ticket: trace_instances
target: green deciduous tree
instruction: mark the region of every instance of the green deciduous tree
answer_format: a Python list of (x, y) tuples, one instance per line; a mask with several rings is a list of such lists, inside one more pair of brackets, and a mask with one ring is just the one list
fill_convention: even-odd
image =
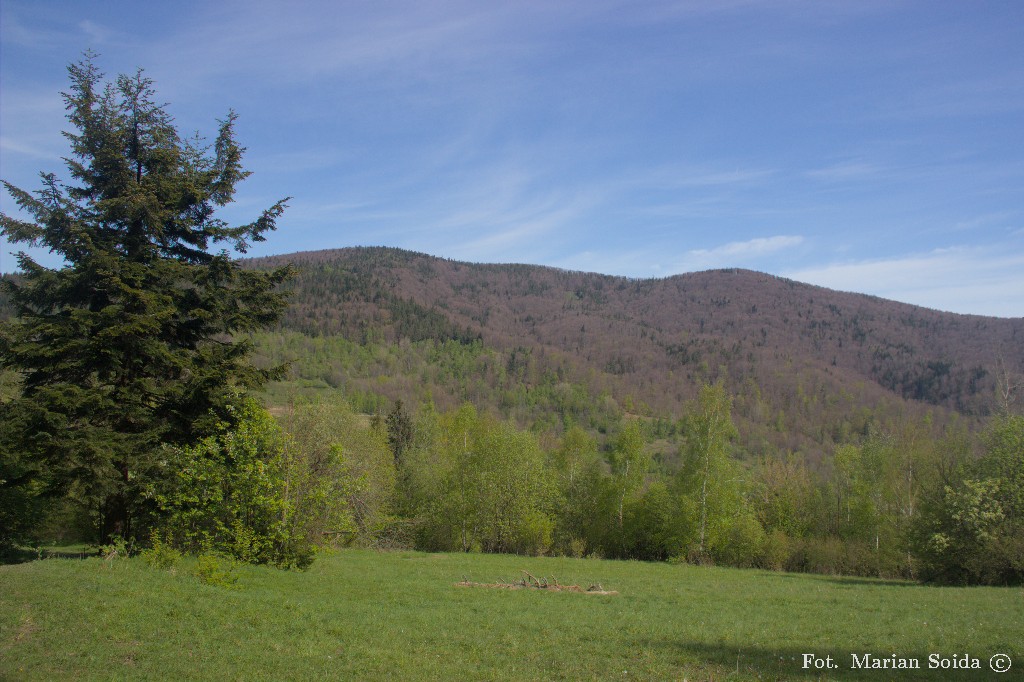
[(641, 495), (637, 495), (627, 502), (623, 532), (623, 557), (645, 560), (667, 560), (677, 548), (677, 541), (675, 524), (676, 516), (672, 495), (664, 481), (652, 482)]
[(16, 370), (22, 377), (20, 396), (2, 405), (1, 420), (18, 426), (2, 430), (3, 446), (38, 469), (33, 484), (78, 500), (96, 516), (101, 537), (145, 533), (133, 524), (146, 516), (144, 491), (162, 443), (184, 447), (212, 434), (233, 417), (228, 409), (240, 390), (259, 385), (272, 375), (247, 361), (251, 345), (239, 336), (277, 320), (285, 303), (274, 287), (288, 276), (287, 268), (266, 272), (243, 270), (225, 251), (210, 253), (217, 244), (243, 253), (252, 241), (262, 241), (286, 206), (277, 202), (251, 223), (233, 228), (217, 217), (215, 211), (231, 202), (237, 184), (248, 175), (241, 165), (243, 151), (234, 138), (235, 113), (222, 120), (214, 143), (180, 137), (167, 110), (156, 102), (152, 82), (140, 72), (105, 83), (90, 54), (69, 68), (70, 88), (64, 97), (72, 132), (66, 133), (72, 154), (65, 161), (72, 181), (66, 184), (50, 173), (42, 175), (42, 188), (33, 193), (3, 183), (28, 220), (0, 213), (0, 231), (10, 242), (45, 248), (65, 260), (62, 267), (47, 269), (22, 252), (17, 257), (23, 276), (5, 281), (19, 317), (0, 332), (0, 367)]
[(913, 561), (908, 552), (908, 531), (917, 511), (922, 477), (935, 467), (935, 444), (922, 429), (928, 425), (927, 419), (923, 425), (906, 424), (889, 434), (873, 428), (860, 444), (845, 444), (838, 447), (834, 457), (834, 480), (831, 488), (835, 499), (837, 532), (851, 547), (856, 571), (863, 573), (871, 572), (881, 576), (913, 574)]
[(346, 407), (311, 404), (298, 406), (285, 417), (285, 430), (254, 399), (248, 398), (228, 407), (234, 424), (223, 423), (217, 433), (187, 447), (163, 446), (158, 461), (159, 475), (154, 475), (146, 491), (159, 516), (153, 525), (166, 545), (191, 553), (218, 551), (250, 563), (268, 563), (285, 567), (306, 567), (320, 547), (357, 537), (381, 515), (379, 497), (390, 497), (392, 477), (367, 471), (366, 460), (375, 459), (387, 470), (392, 462), (382, 437), (360, 425)]
[(596, 440), (579, 426), (573, 426), (566, 431), (551, 458), (555, 477), (556, 501), (556, 543), (562, 552), (581, 554), (589, 547), (592, 551), (597, 548), (604, 534), (604, 529), (595, 528), (596, 524), (603, 519), (598, 512), (602, 480), (604, 476), (603, 465)]
[(431, 470), (419, 472), (423, 481), (417, 485), (425, 502), (420, 521), (421, 544), (429, 549), (526, 553), (537, 554), (545, 552), (551, 546), (554, 522), (551, 516), (554, 488), (552, 477), (535, 436), (518, 430), (510, 424), (479, 415), (471, 405), (465, 405), (458, 410), (442, 416), (439, 420)]
[(719, 522), (731, 518), (740, 500), (737, 490), (738, 473), (729, 455), (730, 442), (738, 435), (731, 416), (731, 400), (721, 383), (704, 385), (701, 389), (696, 403), (684, 418), (685, 443), (682, 454), (683, 464), (680, 474), (682, 492), (690, 497), (696, 510), (696, 545), (693, 549), (697, 559), (702, 560), (709, 551), (709, 543)]
[(791, 455), (787, 457), (765, 457), (756, 469), (752, 505), (759, 521), (767, 531), (780, 531), (791, 537), (802, 537), (821, 524), (823, 513), (821, 496), (809, 469), (801, 458)]
[(614, 539), (610, 548), (617, 555), (621, 556), (626, 554), (626, 544), (625, 513), (627, 504), (640, 494), (650, 466), (650, 457), (645, 451), (643, 437), (638, 423), (634, 421), (626, 424), (615, 440), (609, 456), (609, 462), (611, 470), (611, 489), (613, 493), (613, 513)]
[[(311, 530), (317, 535), (329, 534), (335, 541), (373, 546), (387, 545), (395, 540), (394, 502), (396, 485), (395, 463), (382, 428), (368, 428), (343, 400), (298, 404), (280, 419), (288, 438), (287, 454), (297, 473), (288, 482), (289, 497), (295, 501), (297, 511), (309, 517)], [(329, 491), (324, 488), (325, 482), (331, 482)]]
[[(157, 519), (152, 526), (165, 543), (178, 549), (197, 554), (212, 550), (229, 554), (251, 563), (285, 563), (296, 554), (293, 537), (288, 528), (289, 506), (282, 493), (286, 476), (283, 439), (280, 430), (267, 413), (249, 400), (227, 408), (233, 415), (233, 426), (223, 423), (217, 432), (192, 445), (179, 447), (165, 446), (155, 460), (145, 495), (154, 505)], [(301, 550), (300, 564), (312, 553)]]

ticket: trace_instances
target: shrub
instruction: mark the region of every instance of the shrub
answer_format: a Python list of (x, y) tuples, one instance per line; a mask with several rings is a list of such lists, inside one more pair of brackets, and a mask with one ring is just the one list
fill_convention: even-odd
[(777, 529), (773, 531), (765, 537), (760, 564), (761, 567), (769, 570), (778, 571), (783, 570), (787, 565), (790, 556), (791, 546), (790, 538), (782, 531)]
[(547, 553), (551, 546), (554, 523), (549, 516), (536, 510), (532, 510), (526, 513), (519, 526), (515, 546), (516, 553), (541, 556)]
[(232, 558), (214, 553), (203, 553), (198, 556), (192, 573), (203, 583), (209, 585), (228, 588), (237, 587), (238, 577), (237, 571), (238, 565)]
[(100, 556), (109, 563), (117, 559), (123, 559), (128, 557), (131, 552), (131, 548), (125, 539), (119, 536), (115, 536), (110, 543), (99, 547)]
[(166, 471), (148, 491), (161, 519), (156, 537), (172, 547), (187, 553), (198, 554), (213, 550), (247, 563), (262, 564), (267, 563), (289, 568), (304, 568), (312, 562), (323, 528), (311, 522), (344, 504), (344, 499), (334, 495), (336, 480), (332, 478), (313, 479), (310, 463), (288, 443), (271, 416), (252, 399), (245, 399), (234, 408), (236, 422), (234, 426), (222, 425), (219, 433), (187, 448), (165, 448), (159, 466)]
[(741, 514), (732, 520), (718, 537), (712, 549), (712, 555), (716, 562), (720, 564), (738, 567), (752, 567), (760, 563), (765, 541), (765, 533), (759, 522), (750, 514)]
[(149, 565), (155, 568), (163, 570), (172, 568), (181, 557), (181, 553), (177, 550), (164, 542), (159, 533), (155, 531), (152, 535), (150, 541), (150, 547), (141, 552), (141, 558)]
[(808, 538), (803, 543), (801, 555), (796, 562), (800, 565), (799, 570), (815, 573), (831, 575), (838, 575), (846, 573), (846, 549), (842, 540), (833, 536)]

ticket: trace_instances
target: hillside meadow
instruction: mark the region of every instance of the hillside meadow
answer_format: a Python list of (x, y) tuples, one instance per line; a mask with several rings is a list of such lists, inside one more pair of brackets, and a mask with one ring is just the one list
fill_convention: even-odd
[[(492, 679), (863, 680), (992, 679), (988, 660), (996, 653), (1010, 656), (1016, 668), (1024, 667), (1024, 591), (1019, 588), (936, 588), (909, 583), (640, 562), (493, 555), (345, 550), (321, 557), (307, 572), (237, 566), (233, 587), (204, 584), (194, 576), (195, 560), (181, 560), (170, 570), (156, 568), (138, 559), (46, 559), (0, 568), (0, 680), (94, 679)], [(616, 595), (457, 586), (464, 579), (479, 583), (514, 582), (525, 572), (564, 584), (599, 585)], [(918, 659), (921, 670), (887, 671), (850, 669), (852, 654)], [(932, 653), (956, 662), (975, 657), (982, 670), (928, 669)], [(804, 653), (833, 660), (836, 670), (803, 669)]]

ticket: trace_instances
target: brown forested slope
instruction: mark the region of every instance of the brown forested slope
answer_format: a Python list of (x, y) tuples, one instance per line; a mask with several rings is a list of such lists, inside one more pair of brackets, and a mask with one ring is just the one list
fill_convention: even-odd
[(1018, 373), (1024, 365), (1024, 319), (1005, 319), (945, 313), (862, 295), (843, 293), (745, 270), (718, 270), (644, 281), (525, 265), (488, 265), (461, 263), (395, 249), (353, 248), (286, 255), (256, 261), (267, 265), (289, 260), (299, 267), (286, 326), (310, 332), (343, 334), (350, 338), (482, 338), (485, 343), (509, 351), (517, 348), (550, 354), (572, 371), (589, 374), (661, 411), (692, 395), (695, 382), (724, 375), (735, 386), (754, 381), (767, 401), (783, 406), (813, 390), (826, 394), (857, 391), (869, 400), (890, 396), (953, 409), (968, 415), (986, 414), (993, 408), (999, 363)]
[[(249, 266), (264, 267), (292, 261), (297, 267), (291, 303), (281, 327), (316, 336), (340, 336), (357, 342), (441, 339), (478, 340), (499, 353), (484, 364), (491, 369), (477, 383), (530, 388), (543, 382), (581, 386), (595, 401), (605, 394), (627, 412), (671, 419), (679, 416), (702, 382), (723, 379), (735, 399), (735, 415), (747, 452), (800, 450), (815, 458), (864, 429), (880, 415), (922, 416), (930, 411), (941, 424), (959, 413), (973, 420), (996, 408), (997, 377), (1003, 368), (1017, 378), (1024, 374), (1024, 318), (1006, 319), (945, 313), (862, 295), (837, 292), (750, 271), (719, 270), (644, 281), (535, 266), (467, 264), (389, 248), (352, 248), (284, 255), (250, 261)], [(353, 384), (413, 404), (422, 396), (405, 387), (422, 385), (422, 372), (414, 372), (400, 381), (382, 385), (365, 376)], [(449, 396), (437, 396), (442, 404), (465, 399), (465, 393), (453, 388)], [(500, 390), (479, 390), (485, 401), (500, 395)], [(0, 299), (0, 317), (12, 313)]]

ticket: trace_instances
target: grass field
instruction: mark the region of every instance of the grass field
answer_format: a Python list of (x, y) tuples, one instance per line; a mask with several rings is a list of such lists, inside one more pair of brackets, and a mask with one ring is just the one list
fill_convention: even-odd
[[(646, 563), (507, 556), (347, 550), (320, 558), (308, 572), (286, 572), (260, 567), (240, 567), (235, 589), (200, 584), (183, 560), (173, 572), (150, 567), (139, 559), (51, 559), (0, 567), (0, 680), (135, 679), (353, 679), (448, 680), (511, 679), (806, 680), (1024, 679), (1024, 590), (1017, 588), (933, 588), (904, 583)], [(489, 583), (519, 579), (524, 571), (584, 586), (595, 582), (620, 594), (606, 596), (536, 590), (510, 590), (455, 586), (462, 578)], [(851, 654), (919, 659), (921, 671), (850, 670)], [(978, 658), (982, 670), (928, 669), (930, 654)], [(838, 670), (802, 669), (803, 653), (832, 658)], [(990, 656), (1009, 654), (1015, 668), (1000, 677), (989, 671)]]

